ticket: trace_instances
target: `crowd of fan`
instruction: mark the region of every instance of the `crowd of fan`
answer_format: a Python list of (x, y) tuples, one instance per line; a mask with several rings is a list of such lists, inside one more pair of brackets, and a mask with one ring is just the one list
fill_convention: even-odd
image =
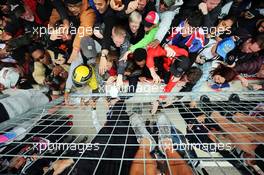
[(256, 90), (264, 89), (262, 84), (249, 84), (244, 75), (252, 75), (258, 78), (264, 78), (263, 52), (264, 44), (264, 5), (263, 1), (239, 0), (230, 1), (225, 0), (117, 0), (0, 0), (0, 28), (1, 32), (0, 55), (0, 90), (11, 88), (28, 89), (38, 87), (45, 87), (54, 95), (64, 95), (67, 104), (69, 93), (83, 87), (91, 89), (94, 93), (99, 92), (99, 87), (104, 84), (115, 84), (120, 88), (127, 79), (130, 85), (136, 87), (128, 92), (134, 92), (139, 81), (149, 83), (165, 83), (164, 93), (170, 92), (177, 84), (182, 86), (182, 91), (199, 91), (203, 83), (207, 81), (215, 83), (211, 88), (223, 88), (229, 86), (228, 83), (236, 79), (240, 80), (243, 86)]
[[(263, 54), (264, 44), (264, 1), (254, 0), (125, 0), (0, 0), (0, 91), (13, 89), (22, 91), (12, 97), (0, 101), (0, 122), (5, 121), (31, 109), (43, 105), (57, 96), (64, 95), (65, 103), (69, 104), (69, 93), (87, 89), (95, 93), (100, 93), (104, 85), (114, 85), (121, 88), (126, 80), (129, 84), (128, 93), (135, 93), (138, 82), (156, 84), (165, 84), (163, 92), (168, 94), (177, 86), (181, 86), (181, 91), (200, 91), (206, 81), (211, 82), (211, 89), (219, 89), (229, 87), (231, 81), (240, 79), (242, 86), (255, 90), (264, 90), (264, 84), (250, 84), (246, 77), (251, 76), (264, 79), (264, 58)], [(94, 125), (99, 133), (92, 143), (113, 143), (122, 144), (124, 137), (99, 136), (104, 133), (134, 133), (130, 139), (134, 143), (138, 143), (139, 147), (126, 149), (127, 153), (134, 152), (132, 158), (138, 158), (146, 152), (149, 157), (152, 148), (142, 147), (145, 143), (155, 145), (156, 141), (151, 136), (140, 117), (140, 112), (133, 114), (130, 119), (124, 108), (125, 104), (122, 100), (116, 102), (109, 110), (105, 127), (99, 129), (96, 118), (95, 103), (91, 103), (93, 110), (92, 117)], [(190, 143), (197, 143), (197, 137), (203, 143), (216, 143), (221, 139), (214, 137), (211, 133), (228, 132), (239, 132), (243, 133), (257, 132), (258, 127), (251, 124), (237, 125), (242, 127), (233, 127), (228, 119), (222, 116), (217, 108), (213, 109), (210, 121), (202, 111), (210, 111), (207, 106), (204, 110), (197, 109), (191, 105), (187, 108), (176, 103), (179, 107), (179, 112), (187, 124), (187, 133), (200, 133), (199, 138), (194, 135), (186, 136)], [(230, 134), (222, 139), (236, 143), (242, 142), (254, 144), (236, 145), (236, 147), (245, 152), (249, 158), (263, 156), (263, 142), (263, 138), (258, 135), (251, 135), (244, 137), (240, 134), (235, 136)], [(158, 133), (162, 135), (162, 131), (168, 131), (163, 139), (159, 140), (159, 144), (167, 143), (172, 144), (172, 134), (176, 129), (167, 128), (171, 124), (164, 115), (159, 115), (157, 126), (168, 126)], [(96, 169), (98, 160), (87, 159), (79, 160), (75, 168), (78, 174), (86, 174)], [(192, 174), (192, 168), (184, 161), (180, 160), (179, 164), (170, 164), (173, 174)], [(112, 167), (119, 166), (118, 160), (106, 162), (102, 161), (98, 169), (101, 174), (109, 173), (109, 169), (120, 170)], [(126, 174), (137, 174), (144, 169), (144, 164), (139, 164), (135, 161), (127, 165)], [(234, 121), (261, 122), (258, 117), (249, 117), (242, 120), (245, 114), (237, 113), (230, 115)], [(104, 156), (124, 155), (123, 148), (109, 146)], [(162, 147), (163, 153), (178, 159), (182, 156), (175, 150), (165, 152)], [(95, 157), (106, 148), (101, 146), (99, 152), (86, 151), (86, 157)], [(160, 106), (159, 100), (153, 103), (152, 116), (156, 113)], [(122, 114), (122, 127), (112, 127)], [(149, 166), (153, 167), (153, 174), (157, 174), (156, 159)], [(202, 102), (209, 106), (213, 106), (209, 98), (204, 97)], [(50, 94), (45, 94), (31, 90), (40, 88), (46, 90)], [(232, 107), (241, 100), (234, 101), (230, 100), (228, 104)], [(257, 160), (256, 164), (263, 170), (263, 162)], [(198, 114), (191, 118), (189, 111)], [(36, 170), (39, 165), (35, 164), (32, 170)], [(159, 96), (160, 100), (167, 97)], [(22, 93), (23, 89), (30, 89)], [(219, 106), (226, 102), (219, 102)], [(130, 124), (134, 130), (129, 129)], [(44, 171), (42, 167), (39, 172)]]

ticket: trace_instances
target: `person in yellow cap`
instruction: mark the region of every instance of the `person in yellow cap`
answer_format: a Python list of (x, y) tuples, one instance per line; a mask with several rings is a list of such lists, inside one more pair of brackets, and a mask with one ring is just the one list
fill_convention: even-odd
[[(70, 76), (72, 84), (71, 89), (65, 89), (64, 99), (66, 105), (69, 104), (69, 93), (70, 93), (72, 89), (74, 89), (78, 91), (80, 90), (81, 91), (84, 89), (83, 88), (86, 89), (87, 87), (92, 90), (92, 93), (97, 93), (99, 92), (98, 88), (99, 89), (96, 77), (96, 74), (93, 66), (88, 64), (81, 64), (74, 68), (74, 69), (71, 75)], [(92, 97), (88, 102), (91, 106), (92, 108), (91, 113), (92, 111), (92, 115), (93, 123), (97, 132), (101, 129), (101, 126), (98, 120), (96, 112), (96, 103), (97, 97)], [(82, 97), (80, 102), (82, 106), (87, 104), (87, 101), (86, 103)], [(78, 89), (81, 88), (82, 88), (82, 89)]]
[(82, 91), (84, 90), (80, 88), (87, 88), (87, 87), (93, 91), (94, 92), (98, 92), (98, 85), (96, 77), (95, 68), (94, 70), (96, 63), (96, 56), (98, 52), (98, 50), (95, 43), (93, 39), (89, 37), (83, 37), (81, 41), (81, 49), (79, 54), (77, 58), (72, 62), (70, 67), (68, 79), (67, 79), (65, 87), (65, 95), (64, 93), (65, 100), (65, 104), (69, 104), (69, 93), (73, 90)]
[(94, 71), (92, 67), (88, 65), (78, 65), (80, 66), (76, 67), (73, 73), (73, 81), (74, 83), (77, 87), (80, 86), (87, 84), (92, 88), (90, 89), (97, 89), (97, 84), (95, 75)]
[[(95, 42), (92, 38), (88, 37), (83, 37), (81, 40), (81, 49), (78, 56), (71, 64), (67, 81), (66, 81), (64, 97), (65, 103), (67, 106), (69, 103), (69, 94), (71, 91), (75, 91), (77, 93), (83, 93), (87, 92), (87, 89), (92, 91), (92, 93), (99, 93), (99, 85), (96, 76), (95, 65), (96, 67), (96, 57), (98, 53), (99, 48), (97, 47)], [(85, 98), (81, 98), (80, 103), (82, 105), (90, 105), (92, 109), (91, 110), (92, 115), (93, 123), (97, 132), (98, 131), (100, 130), (101, 126), (98, 120), (96, 112), (96, 101), (98, 97), (93, 97), (86, 101)]]
[[(71, 74), (72, 83), (73, 81), (72, 87), (76, 89), (80, 88), (84, 88), (89, 87), (92, 91), (94, 93), (98, 92), (98, 85), (95, 73), (94, 68), (90, 65), (81, 64), (74, 69), (72, 75)], [(69, 93), (70, 93), (72, 89), (66, 89), (65, 92), (64, 96), (65, 98), (65, 104), (69, 104)]]

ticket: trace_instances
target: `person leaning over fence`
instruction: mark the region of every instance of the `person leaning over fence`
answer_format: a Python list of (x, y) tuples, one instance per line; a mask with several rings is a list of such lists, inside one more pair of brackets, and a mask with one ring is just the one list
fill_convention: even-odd
[(8, 89), (1, 92), (6, 96), (3, 96), (5, 97), (0, 99), (0, 122), (4, 122), (4, 121), (18, 117), (24, 113), (32, 109), (40, 107), (48, 103), (48, 102), (57, 98), (56, 96), (52, 96), (46, 93), (44, 93), (40, 91), (32, 89), (27, 90), (17, 89)]

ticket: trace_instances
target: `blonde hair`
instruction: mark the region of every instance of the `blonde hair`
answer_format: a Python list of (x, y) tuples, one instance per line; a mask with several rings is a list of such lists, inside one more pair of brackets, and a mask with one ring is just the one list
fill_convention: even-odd
[(142, 19), (142, 15), (137, 11), (133, 11), (129, 16), (128, 20), (130, 21), (128, 22), (134, 22), (139, 21), (141, 24)]
[(117, 25), (113, 27), (113, 33), (118, 36), (122, 36), (122, 37), (126, 36), (126, 31), (124, 27), (120, 25)]

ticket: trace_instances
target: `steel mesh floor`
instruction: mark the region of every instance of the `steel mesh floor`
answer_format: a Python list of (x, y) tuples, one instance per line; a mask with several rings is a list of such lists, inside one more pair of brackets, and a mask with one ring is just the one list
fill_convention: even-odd
[[(10, 161), (13, 157), (23, 157), (27, 160), (24, 169), (19, 169), (13, 174), (30, 174), (30, 170), (36, 166), (36, 161), (45, 160), (51, 163), (61, 159), (74, 159), (72, 165), (65, 170), (63, 174), (79, 174), (84, 171), (88, 174), (126, 174), (131, 173), (131, 165), (138, 160), (142, 165), (141, 173), (149, 174), (148, 161), (156, 162), (157, 168), (157, 174), (176, 174), (171, 166), (171, 160), (184, 160), (187, 167), (191, 168), (193, 174), (256, 174), (261, 174), (260, 165), (264, 163), (260, 148), (263, 153), (264, 129), (263, 109), (264, 93), (258, 92), (236, 92), (240, 98), (239, 102), (231, 102), (227, 100), (232, 92), (224, 93), (207, 93), (211, 102), (197, 102), (197, 108), (190, 108), (188, 97), (205, 95), (205, 93), (183, 93), (171, 94), (171, 96), (184, 97), (167, 105), (163, 102), (158, 102), (159, 106), (155, 115), (151, 115), (152, 103), (162, 94), (140, 94), (127, 100), (120, 100), (110, 107), (105, 104), (103, 94), (98, 101), (96, 111), (99, 124), (103, 129), (96, 131), (90, 106), (65, 106), (60, 98), (42, 108), (33, 110), (24, 115), (8, 121), (0, 125), (1, 134), (8, 134), (13, 127), (18, 127), (25, 123), (30, 123), (25, 132), (8, 142), (2, 142), (0, 155), (2, 160), (6, 159)], [(157, 142), (151, 145), (156, 148), (149, 154), (144, 153), (141, 158), (135, 156), (141, 145), (137, 142), (137, 138), (131, 125), (130, 117), (135, 109), (142, 109), (141, 117), (148, 131)], [(160, 151), (159, 126), (157, 126), (157, 119), (161, 113), (166, 115), (170, 122), (172, 140), (174, 144), (173, 151), (179, 153), (180, 157), (169, 158)], [(91, 95), (72, 95), (76, 102), (81, 97), (89, 98)], [(249, 166), (249, 162), (255, 165)], [(49, 170), (53, 168), (50, 164)]]

